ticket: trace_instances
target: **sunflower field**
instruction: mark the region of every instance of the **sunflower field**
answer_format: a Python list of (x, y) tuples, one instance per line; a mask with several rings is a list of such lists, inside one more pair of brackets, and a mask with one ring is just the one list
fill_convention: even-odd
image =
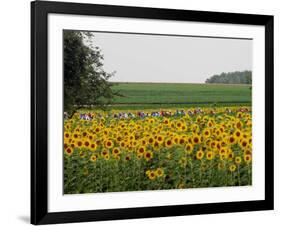
[[(70, 194), (151, 190), (172, 189), (182, 189), (208, 187), (235, 186), (251, 185), (252, 181), (252, 115), (250, 107), (221, 107), (219, 108), (205, 108), (202, 112), (191, 114), (157, 117), (149, 116), (145, 117), (119, 118), (112, 117), (112, 113), (100, 112), (91, 120), (80, 119), (78, 112), (71, 119), (64, 119), (64, 194)], [(184, 109), (193, 112), (194, 109)], [(170, 108), (171, 112), (176, 111)]]

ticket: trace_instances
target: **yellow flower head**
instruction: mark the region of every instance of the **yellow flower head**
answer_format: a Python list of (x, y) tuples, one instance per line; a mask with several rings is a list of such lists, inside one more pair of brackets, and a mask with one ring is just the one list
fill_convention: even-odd
[(104, 146), (107, 148), (112, 148), (113, 146), (113, 141), (111, 140), (106, 140)]
[(185, 152), (188, 154), (191, 154), (193, 150), (193, 145), (191, 143), (187, 143), (189, 144), (186, 144), (185, 148)]
[(168, 147), (169, 148), (173, 146), (173, 142), (172, 139), (168, 138), (169, 139), (166, 139), (165, 143), (165, 147)]
[(199, 150), (198, 152), (197, 150), (196, 157), (199, 161), (200, 160), (204, 157), (204, 152), (202, 150)]
[(156, 174), (154, 170), (149, 170), (145, 172), (147, 173), (146, 174), (150, 181), (151, 180), (155, 180), (157, 175)]
[(72, 155), (74, 151), (73, 148), (69, 147), (68, 146), (65, 150), (66, 155), (71, 156)]
[(252, 158), (250, 154), (245, 154), (244, 157), (244, 161), (248, 164), (251, 162)]
[(240, 164), (242, 160), (240, 156), (236, 156), (238, 157), (235, 157), (235, 162), (238, 166)]
[(164, 174), (164, 172), (162, 168), (158, 168), (155, 172), (157, 176), (158, 177), (162, 177)]
[(236, 165), (233, 164), (229, 166), (229, 170), (232, 172), (234, 172), (236, 169)]
[(212, 160), (214, 157), (214, 153), (212, 151), (208, 151), (206, 154), (206, 158), (209, 160)]
[(95, 154), (91, 155), (90, 160), (90, 161), (95, 162), (96, 162), (97, 158), (97, 156), (98, 155)]
[(149, 150), (147, 151), (145, 151), (144, 154), (144, 158), (148, 161), (152, 159), (153, 157), (153, 153)]

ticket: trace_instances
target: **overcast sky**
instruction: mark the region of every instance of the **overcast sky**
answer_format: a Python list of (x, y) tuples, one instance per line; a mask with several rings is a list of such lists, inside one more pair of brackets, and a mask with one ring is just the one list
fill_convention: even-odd
[(227, 72), (247, 70), (252, 70), (252, 40), (212, 38), (167, 36), (132, 34), (104, 33), (94, 32), (94, 45), (100, 47), (104, 56), (104, 69), (108, 72), (117, 71), (116, 75), (110, 81), (125, 82), (166, 82), (189, 83), (204, 83), (206, 79), (215, 74), (219, 74), (223, 72)]

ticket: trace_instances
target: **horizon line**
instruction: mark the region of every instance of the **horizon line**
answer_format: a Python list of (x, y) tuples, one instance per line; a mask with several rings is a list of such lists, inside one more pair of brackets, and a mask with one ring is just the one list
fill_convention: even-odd
[(200, 83), (190, 82), (192, 83), (186, 82), (152, 82), (154, 81), (150, 82), (145, 82), (137, 81), (132, 82), (116, 81), (108, 81), (111, 83), (122, 83), (126, 84), (130, 83), (143, 84), (185, 84), (204, 85), (202, 84), (209, 85), (246, 85), (244, 86), (248, 85), (248, 86), (253, 84), (237, 83)]

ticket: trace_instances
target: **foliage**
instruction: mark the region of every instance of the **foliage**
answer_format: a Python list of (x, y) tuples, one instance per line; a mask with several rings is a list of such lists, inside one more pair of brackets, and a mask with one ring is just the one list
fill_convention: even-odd
[(112, 84), (107, 81), (115, 73), (106, 73), (103, 68), (103, 56), (99, 47), (94, 47), (93, 42), (93, 36), (90, 32), (70, 31), (66, 30), (63, 37), (64, 41), (64, 111), (72, 115), (75, 111), (83, 106), (87, 106), (91, 105), (102, 108), (112, 100), (114, 93), (111, 88)]
[[(210, 187), (252, 185), (252, 119), (251, 108), (233, 107), (227, 108), (204, 108), (202, 113), (182, 116), (137, 118), (121, 119), (110, 117), (106, 112), (91, 112), (95, 117), (90, 121), (80, 119), (78, 113), (71, 119), (65, 120), (64, 127), (64, 193), (68, 194), (146, 190), (175, 189)], [(195, 109), (187, 109), (193, 112)]]
[(252, 84), (252, 73), (253, 72), (245, 70), (247, 71), (239, 71), (224, 73), (224, 72), (219, 75), (214, 75), (209, 78), (204, 82), (207, 83), (214, 83), (233, 84)]

